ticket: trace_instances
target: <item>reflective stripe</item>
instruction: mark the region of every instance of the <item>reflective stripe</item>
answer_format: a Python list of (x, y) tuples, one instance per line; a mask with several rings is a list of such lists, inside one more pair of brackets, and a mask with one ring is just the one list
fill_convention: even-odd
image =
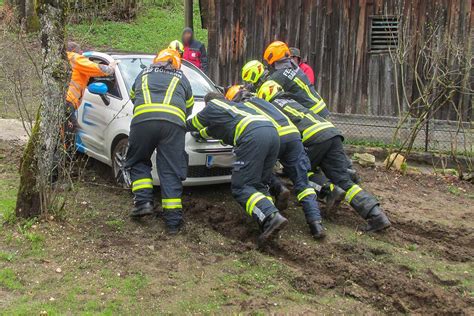
[(265, 195), (259, 192), (256, 192), (250, 196), (246, 203), (246, 212), (251, 216), (253, 212), (253, 209), (258, 202), (263, 199), (267, 198)]
[(297, 77), (295, 77), (294, 80), (297, 85), (301, 87), (314, 102), (318, 102), (320, 100), (312, 94), (307, 84), (306, 84)]
[(135, 98), (136, 94), (135, 95), (135, 91), (133, 88), (130, 92), (130, 98), (133, 99)]
[(277, 123), (271, 116), (261, 109), (256, 106), (250, 102), (245, 102), (244, 104), (249, 107), (253, 109), (259, 113), (264, 116), (271, 121), (276, 128), (280, 128), (278, 127), (282, 126)]
[(286, 105), (288, 106), (285, 106), (285, 110), (298, 117), (304, 118), (304, 113), (299, 111), (295, 109), (290, 106)]
[[(287, 117), (287, 121), (289, 125), (285, 126), (281, 126), (278, 122), (262, 109), (250, 102), (245, 102), (244, 104), (249, 107), (253, 109), (264, 116), (269, 120), (271, 121), (274, 126), (275, 126), (279, 134), (279, 136), (282, 136), (293, 133), (299, 133), (298, 129), (291, 123)], [(282, 113), (276, 108), (274, 108), (278, 111), (285, 117), (287, 116)]]
[(136, 107), (135, 106), (133, 118), (134, 117), (145, 113), (156, 112), (163, 112), (173, 114), (177, 116), (184, 122), (186, 121), (184, 112), (179, 108), (175, 106), (166, 104), (158, 103), (151, 103), (149, 104), (143, 104)]
[(259, 121), (268, 121), (262, 116), (246, 116), (248, 117), (244, 117), (236, 126), (234, 137), (234, 145), (236, 145), (237, 141), (242, 134), (245, 130), (248, 125), (252, 122)]
[(192, 95), (191, 98), (186, 101), (186, 108), (189, 108), (193, 106), (194, 104), (194, 98)]
[(310, 138), (310, 137), (319, 132), (325, 129), (333, 127), (333, 124), (329, 122), (325, 122), (327, 123), (322, 123), (313, 125), (303, 131), (303, 137), (302, 141), (304, 142)]
[(311, 171), (307, 173), (308, 178), (314, 175), (314, 172)]
[(148, 84), (148, 74), (146, 74), (142, 76), (142, 90), (145, 104), (147, 104), (151, 103), (151, 97)]
[(170, 102), (172, 98), (177, 85), (179, 81), (180, 80), (176, 77), (173, 77), (170, 84), (167, 89), (163, 103), (166, 104), (170, 104)]
[(143, 178), (132, 182), (132, 192), (134, 192), (141, 189), (153, 189), (153, 179), (151, 178)]
[(294, 125), (292, 126), (288, 126), (282, 127), (278, 129), (279, 136), (284, 136), (293, 133), (297, 133), (299, 136), (299, 131)]
[(211, 102), (221, 107), (231, 111), (237, 114), (244, 116), (250, 116), (252, 115), (235, 107), (227, 105), (227, 104), (221, 101), (216, 99), (212, 99)]
[(199, 130), (204, 129), (204, 127), (199, 120), (197, 115), (195, 115), (192, 119), (192, 123), (195, 128)]
[(317, 114), (318, 113), (322, 110), (323, 110), (326, 105), (323, 99), (319, 96), (319, 98), (311, 93), (309, 86), (299, 79), (300, 78), (295, 77), (294, 80), (297, 85), (301, 87), (314, 102), (317, 102), (314, 106), (310, 108), (310, 110)]
[(362, 188), (357, 185), (354, 185), (346, 192), (345, 199), (348, 202), (346, 203), (351, 203), (352, 199), (361, 191), (362, 191)]
[(266, 116), (256, 115), (252, 115), (244, 111), (238, 109), (232, 106), (227, 105), (223, 102), (216, 99), (212, 99), (211, 102), (212, 102), (218, 106), (231, 111), (242, 116), (244, 116), (236, 126), (234, 136), (234, 144), (235, 146), (238, 139), (242, 134), (250, 123), (256, 121), (269, 121), (264, 117)]
[(310, 195), (316, 195), (316, 193), (314, 189), (312, 188), (308, 188), (304, 190), (297, 195), (297, 200), (300, 201), (304, 198)]
[(310, 108), (310, 110), (317, 114), (318, 113), (322, 110), (323, 110), (326, 105), (323, 99), (320, 99), (314, 106)]
[(168, 199), (162, 199), (162, 208), (165, 209), (178, 209), (182, 208), (182, 203), (181, 198), (172, 198)]
[(206, 139), (212, 138), (208, 135), (207, 130), (207, 128), (204, 128), (200, 130), (199, 133), (201, 136), (202, 137)]

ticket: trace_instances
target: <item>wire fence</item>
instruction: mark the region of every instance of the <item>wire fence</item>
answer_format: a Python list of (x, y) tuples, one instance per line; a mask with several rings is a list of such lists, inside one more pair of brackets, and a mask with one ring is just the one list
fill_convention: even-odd
[[(400, 147), (403, 143), (412, 133), (413, 127), (418, 121), (414, 119), (410, 119), (401, 126), (397, 134), (398, 136), (394, 138), (396, 132), (400, 121), (398, 117), (375, 116), (351, 114), (343, 114), (333, 113), (330, 120), (343, 132), (346, 142), (354, 144), (367, 145), (386, 147)], [(472, 157), (474, 152), (474, 124), (471, 122), (466, 122), (460, 123), (456, 121), (439, 120), (431, 119), (423, 124), (415, 139), (413, 148), (420, 151), (431, 152), (447, 152)]]

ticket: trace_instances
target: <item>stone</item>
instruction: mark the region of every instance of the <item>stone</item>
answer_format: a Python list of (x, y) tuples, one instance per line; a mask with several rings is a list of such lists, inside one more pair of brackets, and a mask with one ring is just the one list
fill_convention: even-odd
[(389, 157), (388, 156), (384, 162), (384, 165), (387, 167), (393, 161), (392, 166), (391, 164), (391, 169), (395, 169), (401, 171), (406, 170), (407, 166), (406, 163), (406, 159), (403, 155), (395, 153), (392, 153)]
[(366, 167), (370, 167), (375, 166), (375, 156), (371, 154), (367, 153), (355, 153), (353, 156), (353, 157), (361, 166)]

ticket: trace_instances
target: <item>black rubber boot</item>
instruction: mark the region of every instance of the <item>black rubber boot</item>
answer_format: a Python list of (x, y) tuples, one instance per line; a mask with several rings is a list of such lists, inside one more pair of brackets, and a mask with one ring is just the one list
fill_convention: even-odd
[(333, 208), (338, 206), (344, 199), (345, 195), (345, 191), (339, 187), (331, 184), (327, 184), (328, 188), (323, 190), (324, 191), (326, 192), (325, 197), (326, 210), (328, 211), (333, 209)]
[(166, 233), (169, 235), (177, 235), (181, 230), (184, 224), (184, 221), (179, 221), (181, 222), (177, 225), (167, 225), (166, 228)]
[(258, 246), (261, 247), (273, 236), (275, 235), (288, 224), (288, 220), (284, 217), (278, 212), (275, 212), (268, 216), (265, 220), (262, 226), (262, 232), (258, 238)]
[(308, 224), (310, 229), (311, 235), (312, 235), (314, 239), (319, 240), (324, 239), (326, 236), (324, 229), (324, 228), (321, 223), (321, 221), (314, 221)]
[(150, 202), (145, 202), (147, 203), (140, 204), (135, 206), (132, 210), (130, 214), (130, 217), (133, 218), (140, 218), (146, 216), (153, 215), (154, 213), (154, 207), (152, 203)]
[(381, 231), (391, 226), (391, 224), (387, 216), (386, 215), (379, 206), (375, 206), (370, 212), (368, 217), (367, 220), (367, 225), (364, 231), (369, 232), (376, 232)]
[(275, 205), (279, 211), (283, 211), (287, 209), (289, 204), (290, 191), (283, 184), (277, 193), (276, 192), (275, 199)]

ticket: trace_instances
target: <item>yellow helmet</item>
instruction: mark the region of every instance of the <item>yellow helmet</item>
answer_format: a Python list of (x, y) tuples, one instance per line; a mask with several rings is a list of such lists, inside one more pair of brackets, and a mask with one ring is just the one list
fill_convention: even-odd
[(284, 90), (283, 89), (281, 85), (280, 85), (276, 82), (272, 80), (269, 80), (262, 84), (257, 93), (258, 97), (265, 100), (269, 102), (280, 92)]
[(244, 86), (238, 85), (232, 85), (227, 91), (225, 95), (226, 99), (230, 101), (232, 101), (236, 95), (240, 92), (243, 87)]
[(243, 66), (242, 71), (242, 75), (241, 73), (242, 78), (245, 82), (256, 83), (259, 79), (264, 73), (265, 69), (264, 64), (257, 60), (253, 60), (248, 62)]
[(182, 43), (178, 40), (171, 41), (168, 47), (169, 49), (173, 49), (176, 50), (181, 56), (184, 52), (184, 47)]
[(179, 54), (176, 50), (167, 48), (159, 52), (152, 62), (155, 64), (169, 64), (175, 69), (180, 69), (181, 67), (181, 58)]

